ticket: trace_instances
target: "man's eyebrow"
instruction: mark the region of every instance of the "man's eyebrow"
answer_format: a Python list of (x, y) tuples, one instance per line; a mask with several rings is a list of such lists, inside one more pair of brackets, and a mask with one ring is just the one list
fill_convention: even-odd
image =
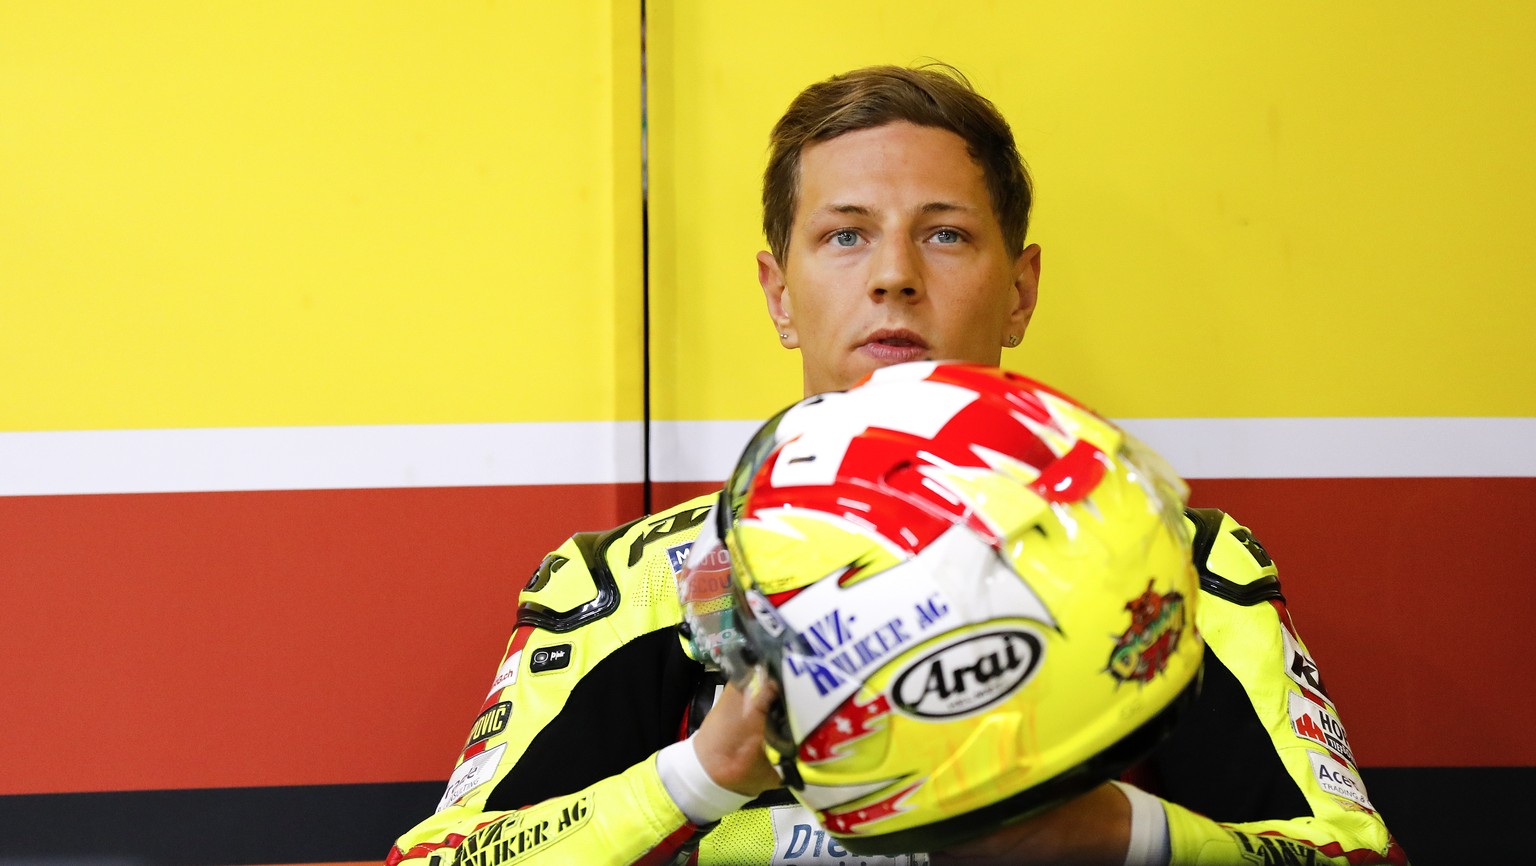
[[(819, 212), (868, 217), (873, 215), (871, 209), (862, 205), (847, 203), (833, 203), (820, 208)], [(957, 212), (970, 212), (976, 209), (970, 206), (951, 202), (937, 201), (927, 203), (919, 208), (919, 212), (926, 214)]]
[(872, 215), (872, 211), (868, 208), (864, 206), (855, 204), (831, 204), (821, 209), (823, 212), (867, 217)]

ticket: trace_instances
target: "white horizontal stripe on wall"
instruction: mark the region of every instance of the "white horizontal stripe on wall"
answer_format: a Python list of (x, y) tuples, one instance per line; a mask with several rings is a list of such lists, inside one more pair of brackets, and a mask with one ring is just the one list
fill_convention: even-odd
[[(0, 433), (0, 495), (25, 495), (629, 483), (643, 481), (641, 422), (570, 422), (482, 424), (188, 429)], [(1536, 418), (1265, 418), (1257, 419), (1127, 419), (1120, 423), (1163, 455), (1187, 478), (1501, 477), (1536, 477)], [(758, 421), (678, 421), (651, 424), (651, 478), (661, 482), (721, 481), (730, 471)]]
[(479, 424), (182, 429), (0, 433), (0, 495), (129, 493), (624, 483), (643, 481), (642, 422), (573, 422)]
[[(1161, 454), (1186, 478), (1492, 477), (1536, 477), (1536, 418), (1203, 418), (1199, 419), (1127, 419), (1117, 422)], [(747, 421), (694, 422), (684, 421), (652, 424), (651, 475), (657, 481), (719, 481), (731, 471), (742, 448), (761, 424)]]
[(1186, 478), (1507, 477), (1536, 477), (1536, 418), (1243, 418), (1221, 419), (1127, 419), (1118, 423), (1160, 453)]
[(724, 481), (734, 468), (741, 453), (752, 436), (762, 425), (763, 421), (665, 421), (651, 423), (650, 452), (650, 471), (653, 480), (660, 482)]

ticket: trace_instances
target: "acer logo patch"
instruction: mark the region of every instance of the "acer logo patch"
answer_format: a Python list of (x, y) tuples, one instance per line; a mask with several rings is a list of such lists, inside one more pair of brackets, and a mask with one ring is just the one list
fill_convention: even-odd
[(1364, 784), (1354, 770), (1340, 763), (1328, 754), (1308, 750), (1307, 753), (1320, 788), (1328, 794), (1349, 800), (1367, 809), (1375, 810), (1367, 796)]
[(906, 667), (893, 684), (893, 695), (898, 708), (911, 715), (934, 718), (947, 718), (975, 712), (1002, 700), (1023, 685), (1038, 668), (1044, 645), (1038, 635), (1023, 629), (981, 633), (931, 653)]

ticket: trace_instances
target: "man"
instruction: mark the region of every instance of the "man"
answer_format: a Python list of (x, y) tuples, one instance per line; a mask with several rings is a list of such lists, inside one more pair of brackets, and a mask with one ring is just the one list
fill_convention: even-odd
[[(609, 532), (577, 536), (547, 558), (524, 590), (510, 645), (437, 813), (400, 839), (388, 862), (437, 862), (667, 863), (693, 852), (700, 863), (854, 863), (782, 791), (760, 748), (764, 716), (773, 694), (720, 689), (682, 649), (674, 576), (714, 497), (704, 497)], [(992, 365), (1021, 340), (1035, 305), (1041, 260), (1038, 246), (1024, 244), (1032, 191), (1010, 131), (994, 107), (951, 70), (876, 67), (832, 78), (801, 92), (775, 128), (764, 186), (764, 224), (771, 251), (758, 254), (758, 276), (782, 346), (801, 350), (805, 395), (849, 388), (877, 368), (914, 359), (952, 359)], [(932, 862), (1080, 863), (1405, 862), (1364, 793), (1332, 705), (1286, 614), (1272, 562), (1248, 531), (1218, 511), (1189, 514), (1205, 596), (1199, 624), (1208, 641), (1204, 694), (1190, 720), (1129, 780), (1168, 798), (1108, 784), (960, 851), (933, 854)], [(918, 856), (861, 862), (920, 863)]]

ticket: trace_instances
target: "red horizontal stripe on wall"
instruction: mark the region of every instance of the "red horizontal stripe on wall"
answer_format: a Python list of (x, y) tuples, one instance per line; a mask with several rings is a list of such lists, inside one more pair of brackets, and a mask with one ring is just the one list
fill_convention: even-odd
[(723, 480), (716, 482), (652, 482), (652, 506), (654, 511), (661, 511), (671, 506), (708, 493), (717, 493), (723, 488)]
[(641, 486), (616, 485), (24, 497), (0, 498), (0, 687), (6, 708), (0, 719), (0, 794), (433, 780), (446, 778), (495, 670), (515, 617), (515, 597), (544, 555), (573, 531), (609, 528), (641, 513)]
[[(640, 485), (24, 497), (0, 499), (0, 688), (8, 709), (0, 717), (0, 794), (444, 780), (480, 705), (512, 624), (516, 594), (543, 555), (574, 530), (607, 528), (639, 513)], [(1194, 503), (1224, 508), (1252, 527), (1278, 562), (1295, 621), (1322, 666), (1362, 763), (1371, 766), (1536, 765), (1536, 748), (1522, 728), (1536, 708), (1525, 682), (1524, 647), (1536, 596), (1530, 576), (1536, 545), (1519, 521), (1536, 503), (1536, 479), (1329, 479), (1196, 481)], [(657, 508), (713, 488), (714, 484), (656, 485)]]
[(1489, 766), (1536, 765), (1536, 740), (1529, 735), (1530, 720), (1536, 717), (1536, 698), (1530, 689), (1529, 646), (1536, 610), (1536, 539), (1526, 524), (1536, 505), (1536, 478), (1395, 479), (1203, 480), (1192, 482), (1194, 505), (1222, 508), (1250, 527), (1275, 559), (1293, 620), (1319, 665), (1348, 730), (1356, 758), (1366, 766)]

